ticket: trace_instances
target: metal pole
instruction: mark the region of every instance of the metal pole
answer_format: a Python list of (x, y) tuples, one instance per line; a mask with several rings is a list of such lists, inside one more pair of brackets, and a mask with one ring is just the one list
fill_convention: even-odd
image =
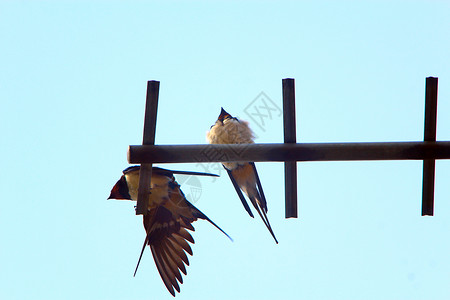
[[(424, 140), (426, 142), (436, 142), (437, 104), (438, 78), (432, 77), (428, 77), (426, 80), (425, 111)], [(435, 175), (435, 159), (425, 159), (423, 163), (423, 182), (422, 205), (422, 216), (428, 215), (433, 217), (434, 211), (434, 197)]]
[(231, 144), (221, 145), (217, 144), (203, 145), (173, 145), (129, 146), (128, 155), (128, 163), (182, 163), (251, 161), (259, 162), (264, 161), (354, 161), (377, 160), (412, 160), (435, 159), (450, 159), (450, 141), (426, 142), (389, 142), (367, 143), (304, 143), (290, 144), (286, 143), (270, 144)]
[[(155, 139), (155, 135), (159, 89), (160, 81), (147, 81), (147, 90), (145, 114), (143, 134), (143, 145), (154, 145)], [(152, 162), (148, 163), (142, 163), (140, 169), (140, 173), (138, 195), (136, 210), (137, 215), (141, 214), (146, 215), (148, 208), (148, 200), (150, 193), (152, 166)]]
[[(291, 78), (282, 79), (283, 101), (283, 109), (284, 131), (284, 143), (296, 143), (296, 125), (295, 94), (295, 80)], [(285, 218), (298, 218), (297, 190), (297, 161), (287, 161), (284, 163), (285, 169)]]

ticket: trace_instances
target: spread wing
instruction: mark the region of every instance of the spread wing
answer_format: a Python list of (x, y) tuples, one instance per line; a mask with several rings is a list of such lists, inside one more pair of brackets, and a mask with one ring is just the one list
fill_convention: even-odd
[(171, 294), (175, 296), (174, 288), (177, 292), (181, 292), (179, 284), (183, 283), (181, 272), (186, 275), (186, 265), (190, 265), (186, 253), (193, 255), (192, 250), (188, 242), (193, 244), (194, 240), (188, 230), (194, 231), (194, 227), (190, 224), (196, 219), (181, 216), (176, 218), (170, 210), (163, 206), (160, 206), (144, 216), (144, 226), (147, 233), (146, 242), (150, 247), (156, 265), (159, 273), (166, 287)]
[(144, 250), (146, 245), (149, 245), (156, 265), (159, 273), (166, 287), (171, 294), (175, 297), (175, 290), (180, 293), (180, 284), (184, 283), (181, 273), (186, 274), (186, 265), (190, 265), (187, 254), (193, 255), (190, 243), (194, 244), (194, 240), (189, 231), (196, 231), (191, 224), (199, 218), (207, 220), (229, 237), (225, 232), (200, 211), (187, 201), (180, 187), (172, 177), (171, 181), (167, 184), (168, 194), (168, 198), (155, 207), (150, 209), (144, 217), (144, 227), (147, 234), (135, 272), (136, 272)]
[[(194, 244), (194, 240), (188, 230), (194, 231), (193, 222), (200, 218), (208, 221), (232, 240), (226, 233), (203, 213), (187, 201), (179, 185), (172, 174), (179, 174), (205, 176), (218, 176), (210, 173), (183, 171), (173, 171), (157, 167), (152, 168), (151, 192), (147, 214), (143, 218), (146, 236), (134, 274), (135, 275), (139, 266), (143, 253), (147, 245), (150, 247), (156, 266), (165, 285), (171, 294), (175, 297), (175, 290), (180, 292), (180, 284), (184, 283), (181, 273), (186, 274), (186, 267), (189, 263), (187, 254), (193, 255), (190, 243)], [(138, 187), (140, 166), (131, 166), (123, 171), (123, 175), (112, 189), (109, 199), (119, 199), (136, 200), (136, 194), (129, 191), (137, 191)]]

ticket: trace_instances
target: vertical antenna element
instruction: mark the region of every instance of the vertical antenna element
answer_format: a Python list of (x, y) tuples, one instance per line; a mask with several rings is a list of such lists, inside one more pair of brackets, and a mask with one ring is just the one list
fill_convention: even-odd
[[(425, 109), (424, 142), (435, 142), (436, 140), (437, 107), (438, 78), (434, 77), (426, 77)], [(423, 182), (422, 205), (422, 216), (434, 216), (434, 197), (435, 175), (435, 159), (425, 159), (423, 165)]]
[[(147, 81), (147, 91), (144, 123), (143, 138), (143, 145), (154, 145), (155, 141), (155, 136), (157, 113), (159, 91), (160, 81)], [(152, 164), (141, 164), (140, 173), (138, 195), (136, 210), (136, 215), (146, 215), (148, 208), (148, 200), (150, 193), (151, 180), (152, 168)]]
[[(284, 131), (284, 143), (296, 143), (296, 139), (295, 100), (295, 80), (291, 78), (282, 79), (283, 101), (283, 109)], [(285, 218), (298, 218), (297, 199), (297, 166), (296, 161), (285, 161)]]

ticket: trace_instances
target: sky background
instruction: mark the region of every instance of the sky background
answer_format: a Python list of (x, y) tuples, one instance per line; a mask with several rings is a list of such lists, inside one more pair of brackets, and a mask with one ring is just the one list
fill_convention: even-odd
[[(2, 134), (0, 152), (2, 203), (0, 211), (0, 299), (171, 299), (156, 269), (150, 251), (146, 251), (136, 278), (133, 273), (144, 237), (141, 217), (135, 215), (133, 202), (105, 200), (127, 166), (127, 146), (141, 144), (147, 80), (161, 80), (156, 136), (156, 144), (206, 144), (205, 134), (219, 114), (221, 105), (232, 115), (249, 120), (259, 143), (283, 142), (282, 117), (274, 111), (261, 127), (250, 119), (247, 111), (258, 107), (262, 91), (275, 107), (282, 107), (282, 78), (296, 79), (297, 140), (301, 142), (351, 142), (418, 141), (423, 140), (425, 77), (439, 76), (437, 140), (450, 141), (450, 1), (424, 1), (68, 1), (0, 1), (0, 129)], [(251, 219), (245, 212), (225, 172), (216, 164), (166, 164), (166, 168), (217, 172), (221, 178), (178, 178), (196, 206), (234, 238), (233, 243), (206, 221), (196, 221), (194, 253), (177, 299), (448, 299), (450, 295), (450, 162), (436, 162), (435, 217), (421, 217), (422, 161), (381, 161), (377, 162), (311, 162), (298, 164), (299, 219), (284, 219), (284, 172), (282, 163), (256, 163), (269, 205), (269, 219), (280, 243), (276, 245), (259, 218)], [(201, 194), (192, 194), (199, 187)]]

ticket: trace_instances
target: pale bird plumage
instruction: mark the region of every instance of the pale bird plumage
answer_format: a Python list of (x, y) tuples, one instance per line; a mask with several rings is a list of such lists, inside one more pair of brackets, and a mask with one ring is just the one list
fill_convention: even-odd
[[(227, 118), (222, 121), (218, 119), (207, 134), (207, 139), (210, 144), (249, 144), (254, 143), (254, 135), (252, 131), (249, 126), (248, 122), (235, 119), (236, 118)], [(233, 162), (229, 163), (222, 163), (225, 167), (231, 170), (236, 168), (238, 164), (243, 164), (246, 162)]]
[[(277, 244), (278, 242), (274, 234), (267, 217), (267, 204), (254, 162), (222, 162), (223, 165), (226, 170), (239, 197), (245, 209), (252, 218), (253, 215), (244, 196), (243, 197), (242, 191), (245, 193), (260, 216), (269, 231)], [(207, 139), (210, 144), (249, 144), (254, 143), (254, 135), (247, 122), (233, 117), (222, 108), (221, 112), (217, 120), (206, 135)]]

